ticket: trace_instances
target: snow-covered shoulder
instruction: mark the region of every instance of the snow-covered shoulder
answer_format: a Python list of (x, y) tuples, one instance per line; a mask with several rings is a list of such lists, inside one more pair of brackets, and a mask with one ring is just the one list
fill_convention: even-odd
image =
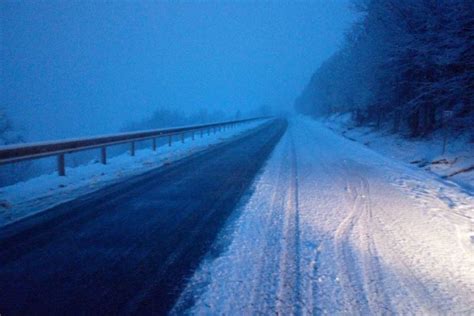
[[(405, 138), (387, 131), (378, 131), (370, 127), (364, 126), (355, 126), (351, 120), (350, 114), (346, 114), (334, 115), (320, 121), (326, 126), (349, 139), (361, 143), (382, 154), (415, 166), (438, 175), (445, 179), (453, 181), (464, 186), (474, 192), (474, 141), (467, 135), (447, 135), (442, 131), (434, 132), (428, 139), (411, 139)], [(443, 153), (443, 144), (446, 139), (446, 145)]]
[(464, 189), (433, 174), (378, 153), (363, 145), (345, 138), (329, 129), (322, 123), (303, 118), (291, 119), (288, 130), (252, 187), (250, 197), (237, 212), (240, 216), (231, 220), (217, 242), (228, 241), (219, 255), (214, 252), (202, 263), (174, 308), (174, 313), (241, 315), (252, 314), (363, 314), (472, 314), (474, 310), (474, 197)]

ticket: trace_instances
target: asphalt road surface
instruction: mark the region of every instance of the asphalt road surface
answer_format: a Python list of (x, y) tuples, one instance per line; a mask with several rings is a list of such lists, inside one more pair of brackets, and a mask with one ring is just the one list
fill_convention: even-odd
[(182, 160), (58, 206), (0, 231), (0, 315), (77, 314), (111, 315), (120, 314), (164, 314), (170, 309), (190, 277), (213, 242), (220, 229), (285, 131), (287, 125), (285, 121), (277, 120), (270, 124), (237, 140), (220, 145)]

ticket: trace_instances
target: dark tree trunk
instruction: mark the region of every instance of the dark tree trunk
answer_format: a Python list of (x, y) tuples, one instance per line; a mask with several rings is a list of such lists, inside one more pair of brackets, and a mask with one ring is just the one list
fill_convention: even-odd
[(419, 136), (420, 122), (419, 123), (420, 115), (419, 110), (413, 111), (410, 115), (408, 119), (408, 123), (412, 138), (413, 137)]
[(398, 110), (398, 109), (393, 112), (393, 131), (394, 133), (398, 133), (400, 129), (401, 114), (401, 110)]

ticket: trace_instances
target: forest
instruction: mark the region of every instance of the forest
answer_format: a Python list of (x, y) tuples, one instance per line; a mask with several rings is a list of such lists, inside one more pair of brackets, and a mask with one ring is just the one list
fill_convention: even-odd
[(359, 13), (359, 18), (348, 31), (339, 50), (321, 65), (313, 75), (310, 81), (295, 102), (295, 108), (298, 112), (315, 117), (322, 117), (349, 112), (357, 125), (368, 125), (389, 130), (410, 137), (426, 137), (437, 129), (444, 128), (456, 133), (473, 133), (474, 119), (474, 0), (364, 0), (353, 2), (353, 8)]

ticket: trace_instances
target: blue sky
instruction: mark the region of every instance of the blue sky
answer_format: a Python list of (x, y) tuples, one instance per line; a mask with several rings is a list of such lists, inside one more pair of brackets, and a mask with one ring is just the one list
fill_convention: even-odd
[(223, 1), (175, 2), (129, 1), (102, 2), (96, 1), (4, 1), (1, 5), (1, 106), (5, 107), (17, 126), (23, 130), (29, 140), (37, 140), (97, 134), (116, 131), (127, 122), (147, 117), (158, 105), (188, 111), (201, 108), (220, 109), (233, 114), (237, 109), (248, 111), (263, 104), (290, 110), (294, 100), (322, 61), (335, 51), (354, 16), (346, 0), (302, 2), (280, 2)]

